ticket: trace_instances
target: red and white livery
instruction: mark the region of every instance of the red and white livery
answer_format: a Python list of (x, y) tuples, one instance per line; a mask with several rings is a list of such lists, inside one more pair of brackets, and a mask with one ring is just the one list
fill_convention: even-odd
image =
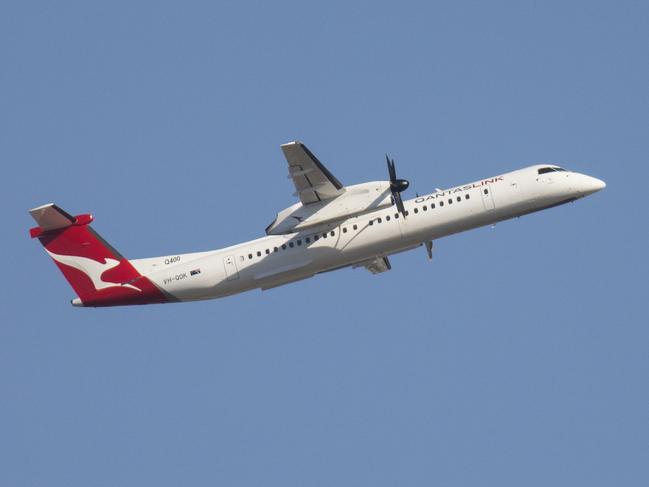
[(32, 238), (38, 238), (77, 294), (71, 303), (76, 306), (95, 307), (191, 301), (218, 298), (257, 288), (264, 290), (311, 277), (319, 273), (347, 267), (364, 268), (375, 274), (391, 269), (389, 255), (423, 246), (432, 259), (433, 241), (442, 237), (574, 201), (604, 188), (604, 181), (550, 164), (536, 165), (444, 190), (437, 189), (431, 193), (404, 202), (400, 196), (410, 183), (396, 177), (394, 162), (388, 159), (389, 180), (345, 186), (300, 142), (292, 142), (281, 146), (288, 163), (289, 178), (293, 180), (299, 202), (281, 211), (267, 228), (265, 237), (217, 250), (140, 259), (126, 259), (91, 228), (92, 216), (87, 214), (72, 216), (54, 204), (48, 204), (29, 210), (38, 225), (30, 230)]

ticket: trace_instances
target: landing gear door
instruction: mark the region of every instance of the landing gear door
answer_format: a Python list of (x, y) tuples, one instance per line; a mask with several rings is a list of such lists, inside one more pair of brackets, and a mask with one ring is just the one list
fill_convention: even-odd
[(493, 191), (492, 193), (493, 188), (490, 186), (483, 186), (480, 190), (481, 195), (483, 203), (485, 210), (493, 210), (495, 207), (493, 196)]
[(234, 256), (227, 256), (223, 258), (223, 263), (228, 282), (229, 281), (236, 280), (239, 276), (238, 270), (236, 265), (236, 261)]

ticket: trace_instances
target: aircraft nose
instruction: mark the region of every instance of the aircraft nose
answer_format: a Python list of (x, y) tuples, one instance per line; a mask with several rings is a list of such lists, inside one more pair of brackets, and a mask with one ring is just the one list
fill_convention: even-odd
[(606, 183), (603, 181), (597, 178), (589, 176), (584, 176), (584, 180), (582, 186), (582, 192), (587, 195), (594, 193), (603, 189), (606, 187)]
[(592, 177), (588, 177), (589, 181), (588, 183), (590, 188), (590, 192), (594, 192), (599, 191), (605, 188), (606, 187), (606, 183), (602, 180)]

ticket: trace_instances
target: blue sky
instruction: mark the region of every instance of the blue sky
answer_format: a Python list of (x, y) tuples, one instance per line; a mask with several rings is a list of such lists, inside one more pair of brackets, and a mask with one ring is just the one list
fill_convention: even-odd
[[(649, 9), (645, 2), (150, 2), (13, 2), (2, 5), (0, 14), (0, 156), (3, 168), (4, 268), (0, 313), (0, 484), (9, 486), (272, 485), (499, 485), (647, 485), (649, 474), (647, 247), (646, 189), (649, 146)], [(193, 304), (93, 310), (71, 308), (72, 291), (37, 243), (28, 238), (29, 208), (52, 201), (73, 213), (93, 212), (96, 230), (129, 258), (216, 248), (260, 236), (277, 211), (295, 202), (279, 144), (302, 139), (344, 184), (386, 178), (384, 152), (394, 155), (399, 175), (412, 181), (409, 197), (539, 162), (555, 162), (606, 180), (606, 190), (577, 203), (438, 241), (434, 261), (428, 264), (423, 249), (393, 257), (393, 271), (375, 277), (361, 270), (345, 270), (270, 291)]]

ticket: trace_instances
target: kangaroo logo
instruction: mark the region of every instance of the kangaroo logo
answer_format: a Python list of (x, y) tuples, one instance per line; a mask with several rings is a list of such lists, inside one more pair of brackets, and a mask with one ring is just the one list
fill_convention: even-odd
[(104, 258), (105, 263), (101, 263), (85, 257), (55, 254), (45, 249), (52, 259), (59, 263), (79, 270), (88, 276), (97, 291), (113, 287), (127, 287), (135, 290), (141, 293), (141, 290), (130, 284), (122, 284), (104, 281), (101, 278), (103, 273), (119, 265), (120, 261), (109, 258)]

